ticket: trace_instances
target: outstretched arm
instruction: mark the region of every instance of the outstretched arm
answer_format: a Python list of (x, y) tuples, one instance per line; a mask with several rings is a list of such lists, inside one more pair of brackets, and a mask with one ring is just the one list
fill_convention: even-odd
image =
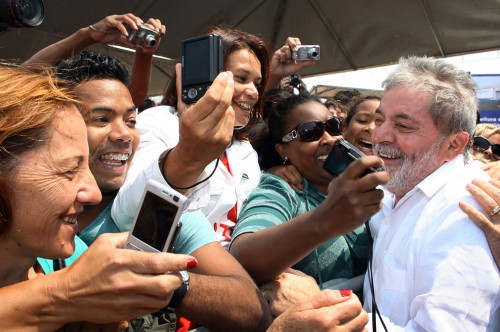
[(198, 267), (191, 274), (190, 290), (175, 312), (198, 323), (212, 331), (264, 331), (271, 322), (270, 310), (260, 291), (250, 277), (236, 260), (217, 242), (213, 242), (204, 246), (192, 253), (199, 263)]
[[(259, 285), (272, 281), (280, 274), (298, 262), (323, 243), (334, 237), (348, 233), (359, 227), (375, 213), (379, 210), (383, 192), (375, 187), (387, 182), (389, 178), (388, 172), (375, 172), (359, 178), (369, 167), (381, 166), (382, 162), (378, 157), (366, 156), (354, 162), (338, 177), (331, 182), (328, 195), (324, 201), (314, 209), (297, 216), (288, 214), (275, 203), (286, 201), (286, 195), (275, 190), (272, 184), (264, 194), (264, 200), (254, 195), (246, 203), (245, 208), (240, 214), (230, 251), (249, 273)], [(245, 232), (244, 224), (248, 222), (250, 224), (267, 224), (267, 228), (254, 232)], [(266, 221), (270, 219), (280, 221), (275, 225)], [(269, 214), (269, 219), (263, 218), (262, 210)], [(253, 198), (258, 204), (252, 203)], [(275, 194), (269, 194), (274, 190)]]
[(80, 51), (91, 45), (98, 43), (116, 43), (131, 46), (122, 36), (128, 36), (127, 26), (137, 29), (144, 21), (132, 14), (125, 14), (123, 15), (111, 15), (92, 25), (93, 29), (88, 26), (84, 27), (67, 37), (57, 42), (46, 47), (35, 54), (22, 65), (25, 66), (39, 64), (53, 66), (60, 60), (70, 58)]
[[(163, 165), (162, 172), (168, 183), (176, 187), (186, 188), (196, 183), (207, 165), (222, 155), (231, 141), (233, 133), (235, 115), (231, 105), (234, 89), (233, 75), (230, 71), (220, 73), (204, 96), (194, 104), (188, 106), (182, 102), (181, 93), (181, 64), (176, 65), (178, 101), (177, 109), (180, 115), (179, 120), (179, 143), (171, 151)], [(174, 188), (183, 193), (187, 191)]]
[(295, 52), (301, 44), (299, 38), (293, 37), (288, 37), (284, 46), (275, 51), (271, 60), (268, 85), (267, 89), (270, 89), (278, 87), (282, 79), (287, 76), (298, 73), (303, 67), (312, 65), (316, 62), (312, 60), (302, 61), (298, 61), (292, 60), (292, 52)]
[(129, 13), (121, 15), (111, 15), (106, 17), (100, 21), (89, 26), (84, 27), (67, 37), (57, 42), (46, 47), (35, 54), (23, 64), (23, 66), (44, 65), (53, 66), (60, 60), (70, 58), (80, 51), (96, 43), (107, 44), (118, 44), (129, 47), (135, 47), (126, 38), (129, 34), (128, 29), (136, 30), (142, 25), (158, 33), (157, 41), (154, 47), (148, 48), (138, 47), (136, 50), (129, 89), (131, 93), (134, 103), (137, 106), (141, 104), (147, 96), (150, 83), (152, 60), (153, 55), (157, 50), (159, 46), (161, 38), (166, 32), (165, 26), (161, 24), (161, 20), (150, 18), (145, 24), (142, 19)]
[(154, 47), (149, 48), (137, 47), (131, 74), (131, 82), (129, 86), (129, 90), (131, 93), (134, 104), (138, 107), (147, 97), (150, 84), (152, 63), (153, 55), (157, 50), (160, 44), (161, 38), (166, 32), (166, 28), (159, 19), (150, 18), (144, 25), (149, 28), (157, 32), (158, 34)]

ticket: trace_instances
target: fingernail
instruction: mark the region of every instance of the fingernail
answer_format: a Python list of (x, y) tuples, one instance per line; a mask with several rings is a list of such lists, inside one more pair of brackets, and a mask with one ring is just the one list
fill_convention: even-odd
[(345, 290), (340, 290), (340, 294), (342, 297), (346, 297), (351, 295), (352, 294), (352, 290), (350, 289), (343, 289)]
[(198, 263), (196, 259), (192, 258), (190, 258), (189, 260), (188, 258), (187, 265), (187, 269), (191, 269), (197, 267)]

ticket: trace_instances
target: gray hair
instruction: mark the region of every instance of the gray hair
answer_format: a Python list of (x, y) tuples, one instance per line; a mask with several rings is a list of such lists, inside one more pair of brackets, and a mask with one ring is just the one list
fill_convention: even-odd
[[(476, 95), (477, 85), (469, 73), (459, 69), (453, 65), (442, 60), (429, 57), (422, 57), (412, 56), (399, 59), (399, 66), (381, 83), (386, 91), (397, 86), (409, 86), (420, 91), (434, 94), (434, 102), (430, 105), (429, 112), (435, 124), (441, 131), (442, 135), (447, 136), (451, 134), (464, 131), (468, 133), (471, 139), (474, 135), (476, 123), (477, 113), (479, 103)], [(464, 153), (467, 157), (468, 148), (464, 148)]]

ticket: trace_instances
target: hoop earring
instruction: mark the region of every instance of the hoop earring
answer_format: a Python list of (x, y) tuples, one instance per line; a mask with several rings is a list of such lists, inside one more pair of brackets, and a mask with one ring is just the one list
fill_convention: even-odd
[(283, 159), (283, 165), (284, 165), (288, 162), (288, 158), (286, 155)]

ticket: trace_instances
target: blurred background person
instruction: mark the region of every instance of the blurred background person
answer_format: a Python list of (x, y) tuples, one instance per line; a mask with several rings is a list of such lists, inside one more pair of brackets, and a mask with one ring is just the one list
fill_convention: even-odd
[(380, 97), (368, 95), (366, 96), (361, 96), (354, 99), (350, 108), (344, 121), (344, 128), (343, 137), (366, 155), (372, 155), (372, 142), (371, 137), (373, 130), (375, 127), (375, 112), (380, 104)]
[(493, 162), (500, 160), (500, 128), (493, 124), (481, 123), (476, 126), (476, 130), (472, 141), (472, 145), (470, 151), (472, 156), (475, 160), (479, 160), (485, 163)]

